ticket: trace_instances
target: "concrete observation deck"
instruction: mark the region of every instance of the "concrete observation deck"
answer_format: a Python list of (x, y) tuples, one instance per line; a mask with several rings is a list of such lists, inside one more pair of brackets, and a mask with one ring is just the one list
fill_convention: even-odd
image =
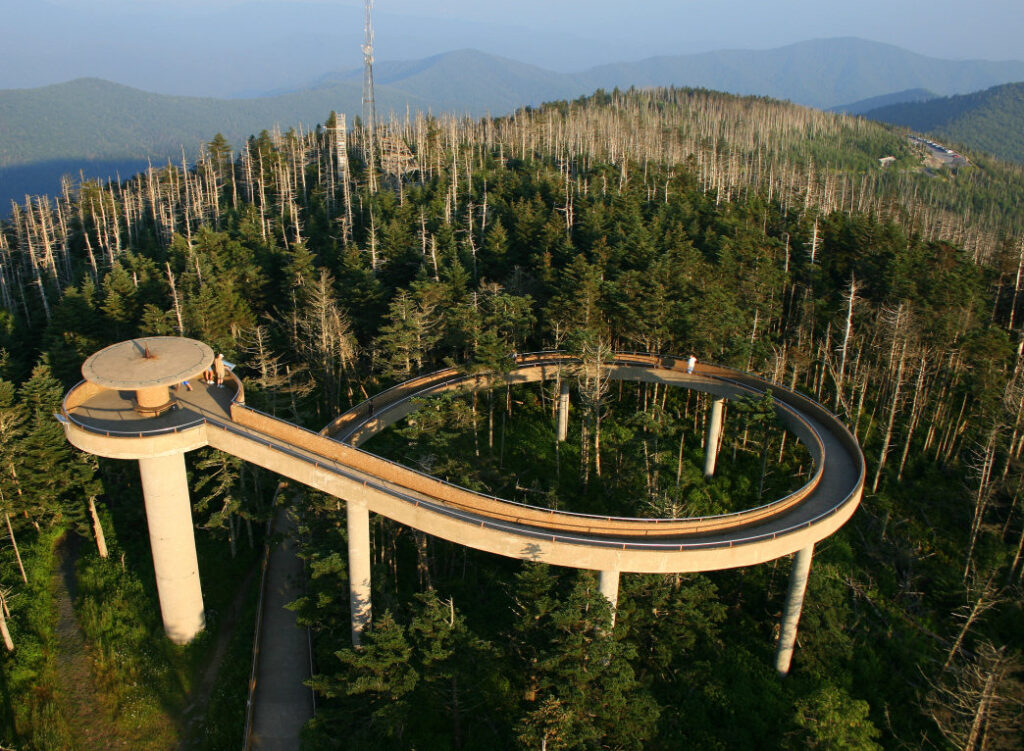
[[(807, 446), (816, 467), (808, 483), (792, 494), (763, 506), (729, 515), (681, 519), (629, 519), (554, 511), (492, 498), (466, 490), (357, 449), (358, 444), (413, 411), (412, 399), (451, 389), (489, 388), (505, 379), (491, 375), (466, 375), (452, 368), (415, 379), (382, 393), (365, 403), (342, 415), (318, 434), (245, 406), (241, 383), (231, 375), (224, 390), (199, 384), (193, 392), (176, 391), (178, 408), (150, 418), (132, 409), (130, 396), (83, 382), (66, 397), (62, 419), (69, 441), (85, 451), (115, 458), (138, 458), (210, 445), (347, 501), (364, 502), (369, 510), (433, 535), (501, 555), (573, 567), (624, 572), (679, 572), (712, 570), (755, 564), (796, 552), (834, 533), (852, 514), (861, 499), (865, 462), (854, 438), (824, 407), (804, 396), (750, 374), (705, 364), (689, 375), (682, 359), (647, 355), (618, 355), (608, 366), (612, 378), (653, 381), (727, 397), (772, 391), (781, 420)], [(522, 383), (548, 380), (571, 371), (578, 363), (559, 352), (519, 356), (507, 380)]]
[(82, 366), (82, 372), (86, 381), (102, 389), (121, 392), (129, 391), (135, 394), (135, 410), (144, 416), (157, 416), (172, 408), (174, 403), (169, 394), (170, 387), (194, 377), (211, 364), (214, 356), (212, 349), (203, 342), (179, 337), (160, 336), (124, 341), (110, 346), (90, 356)]

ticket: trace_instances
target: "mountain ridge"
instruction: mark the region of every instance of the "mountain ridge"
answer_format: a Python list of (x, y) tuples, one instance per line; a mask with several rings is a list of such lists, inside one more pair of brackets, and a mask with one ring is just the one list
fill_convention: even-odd
[(864, 117), (934, 135), (939, 139), (951, 141), (992, 154), (1002, 159), (1024, 163), (1024, 81), (991, 87), (983, 91), (932, 99), (924, 102), (896, 104), (874, 109), (864, 113)]
[[(381, 70), (388, 84), (415, 79), (416, 70), (398, 79), (393, 71), (444, 61), (448, 56), (474, 52), (481, 60), (500, 61), (519, 70), (529, 69), (548, 80), (555, 79), (568, 96), (579, 96), (599, 89), (662, 86), (682, 86), (706, 88), (737, 94), (770, 96), (824, 109), (902, 90), (921, 88), (943, 95), (965, 93), (1024, 78), (1024, 61), (950, 60), (925, 56), (888, 44), (850, 37), (840, 37), (805, 41), (767, 50), (727, 49), (683, 55), (657, 55), (645, 59), (599, 65), (574, 73), (558, 73), (532, 64), (476, 50), (457, 50), (410, 61), (385, 61), (374, 64), (375, 79)], [(327, 72), (315, 80), (336, 80), (348, 77), (361, 80), (361, 68)]]
[[(893, 81), (946, 94), (988, 88), (1010, 75), (1024, 81), (1024, 62), (956, 61), (931, 59), (893, 46), (851, 38), (809, 41), (771, 50), (725, 50), (694, 55), (656, 56), (637, 62), (600, 66), (575, 74), (562, 74), (539, 66), (466, 48), (407, 61), (381, 61), (375, 65), (377, 110), (382, 118), (393, 112), (403, 116), (407, 110), (472, 116), (508, 114), (519, 107), (588, 95), (599, 89), (663, 86), (706, 88), (744, 95), (769, 96), (811, 106), (841, 104), (894, 91)], [(304, 88), (266, 97), (234, 99), (170, 96), (96, 78), (85, 78), (38, 88), (0, 90), (0, 207), (24, 196), (29, 165), (51, 170), (29, 182), (36, 187), (48, 178), (55, 189), (60, 175), (54, 165), (80, 164), (87, 172), (96, 164), (180, 161), (197, 153), (199, 146), (221, 132), (236, 149), (249, 136), (277, 125), (283, 129), (322, 122), (332, 110), (354, 117), (362, 111), (362, 69), (351, 68), (321, 75)], [(906, 67), (898, 76), (882, 74)], [(114, 177), (102, 172), (88, 176)]]
[(898, 104), (922, 102), (941, 97), (931, 90), (920, 88), (915, 88), (867, 98), (844, 105), (831, 107), (827, 110), (840, 114), (855, 115), (862, 115), (871, 110)]

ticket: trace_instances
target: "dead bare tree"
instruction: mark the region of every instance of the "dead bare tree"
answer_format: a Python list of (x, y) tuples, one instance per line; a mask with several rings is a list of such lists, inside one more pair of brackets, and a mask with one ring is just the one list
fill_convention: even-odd
[(590, 444), (589, 439), (593, 441), (593, 463), (596, 476), (600, 477), (602, 472), (600, 448), (603, 400), (609, 389), (610, 371), (606, 366), (613, 354), (613, 349), (609, 343), (603, 339), (586, 337), (579, 342), (578, 351), (581, 362), (577, 375), (577, 384), (582, 404), (589, 418), (589, 431), (584, 427), (581, 438), (581, 474), (585, 485), (589, 478), (590, 454), (589, 448)]
[(5, 592), (0, 587), (0, 635), (2, 635), (6, 649), (10, 652), (14, 650), (15, 646), (13, 641), (7, 624), (7, 620), (10, 616)]
[(988, 642), (982, 642), (970, 656), (958, 661), (936, 681), (929, 681), (930, 689), (925, 699), (925, 710), (941, 733), (953, 746), (964, 751), (976, 751), (992, 747), (997, 741), (1002, 748), (1014, 747), (1014, 737), (1019, 741), (1021, 709), (1020, 686), (1014, 675), (1022, 668), (1019, 659), (1004, 647), (998, 648)]
[(895, 311), (890, 311), (887, 322), (891, 335), (889, 367), (891, 373), (893, 368), (893, 360), (897, 360), (893, 377), (890, 407), (886, 428), (872, 485), (872, 493), (877, 492), (881, 475), (886, 463), (892, 437), (894, 423), (899, 406), (908, 343), (907, 338), (907, 331), (909, 320), (909, 312), (905, 304), (901, 303)]
[(999, 590), (993, 585), (994, 575), (979, 587), (972, 587), (969, 591), (969, 598), (974, 600), (954, 614), (957, 618), (962, 618), (964, 622), (948, 653), (942, 668), (943, 672), (947, 670), (955, 658), (960, 652), (962, 645), (971, 628), (984, 613), (1004, 601)]
[(974, 494), (974, 506), (963, 573), (963, 579), (965, 584), (970, 573), (973, 555), (977, 540), (980, 533), (992, 491), (992, 472), (996, 457), (997, 439), (1001, 425), (997, 423), (991, 427), (981, 452), (975, 456), (974, 469), (977, 475), (978, 484)]
[(859, 288), (855, 275), (851, 274), (848, 290), (843, 296), (846, 306), (846, 314), (843, 329), (843, 333), (836, 383), (835, 409), (838, 410), (843, 403), (847, 358), (853, 325), (853, 314)]

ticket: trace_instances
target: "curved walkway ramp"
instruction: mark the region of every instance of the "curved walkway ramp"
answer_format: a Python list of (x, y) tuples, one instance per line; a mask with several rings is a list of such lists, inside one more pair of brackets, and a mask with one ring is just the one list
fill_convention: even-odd
[(781, 420), (805, 443), (816, 465), (810, 481), (793, 494), (758, 508), (729, 515), (682, 519), (628, 519), (546, 510), (474, 493), (355, 448), (370, 436), (414, 410), (413, 399), (456, 388), (489, 388), (496, 382), (533, 382), (567, 376), (577, 364), (573, 358), (555, 353), (521, 356), (509, 376), (466, 375), (452, 368), (410, 381), (383, 393), (365, 403), (339, 417), (319, 434), (245, 406), (240, 393), (228, 403), (220, 391), (209, 401), (201, 394), (178, 394), (182, 409), (161, 417), (138, 419), (95, 404), (117, 392), (98, 394), (85, 383), (70, 392), (65, 404), (65, 425), (70, 441), (83, 450), (120, 459), (209, 445), (340, 498), (365, 502), (370, 510), (436, 536), (503, 555), (574, 567), (641, 572), (701, 571), (755, 564), (789, 554), (832, 534), (853, 514), (863, 490), (864, 460), (853, 436), (833, 415), (813, 400), (747, 373), (706, 365), (687, 375), (683, 360), (643, 355), (619, 355), (607, 366), (612, 378), (666, 383), (727, 398), (772, 390)]
[[(754, 564), (795, 552), (833, 533), (855, 511), (863, 489), (864, 461), (854, 438), (834, 416), (813, 400), (749, 374), (713, 366), (699, 366), (694, 374), (685, 373), (685, 361), (646, 355), (619, 355), (607, 367), (613, 379), (659, 382), (728, 397), (772, 391), (781, 420), (805, 443), (816, 465), (810, 482), (790, 496), (752, 510), (723, 516), (683, 519), (625, 519), (559, 512), (512, 503), (467, 491), (363, 452), (334, 448), (333, 455), (360, 476), (373, 475), (378, 482), (368, 482), (364, 493), (371, 510), (433, 534), (499, 554), (582, 568), (642, 572), (700, 571)], [(449, 369), (401, 384), (361, 405), (335, 420), (324, 431), (356, 446), (415, 409), (414, 399), (456, 388), (488, 388), (496, 382), (532, 382), (569, 376), (578, 363), (573, 358), (553, 352), (517, 357), (517, 367), (507, 377), (463, 374)], [(394, 502), (378, 503), (379, 491), (405, 503), (399, 509)], [(260, 418), (236, 414), (236, 420), (260, 422)]]
[[(496, 554), (601, 572), (601, 589), (614, 604), (621, 572), (665, 573), (707, 571), (755, 564), (798, 552), (779, 647), (778, 672), (786, 673), (814, 544), (835, 532), (852, 514), (861, 500), (865, 462), (855, 439), (832, 414), (814, 400), (752, 375), (706, 364), (687, 374), (684, 360), (652, 355), (618, 355), (603, 366), (613, 379), (655, 382), (711, 393), (716, 401), (771, 390), (779, 418), (807, 447), (815, 466), (809, 481), (794, 493), (766, 505), (729, 515), (680, 519), (621, 518), (555, 511), (506, 501), (466, 490), (359, 449), (357, 445), (415, 409), (414, 399), (453, 389), (479, 389), (501, 384), (568, 379), (581, 364), (563, 353), (540, 353), (519, 356), (509, 374), (466, 374), (451, 368), (403, 383), (354, 408), (317, 433), (245, 406), (241, 382), (231, 377), (228, 390), (202, 386), (192, 392), (176, 394), (178, 408), (155, 417), (132, 412), (130, 395), (83, 383), (67, 394), (61, 417), (69, 442), (88, 452), (108, 457), (140, 460), (150, 513), (146, 471), (177, 472), (184, 484), (184, 470), (160, 462), (206, 444), (347, 501), (353, 641), (370, 622), (369, 511), (436, 536)], [(156, 545), (154, 517), (150, 514), (151, 537)]]

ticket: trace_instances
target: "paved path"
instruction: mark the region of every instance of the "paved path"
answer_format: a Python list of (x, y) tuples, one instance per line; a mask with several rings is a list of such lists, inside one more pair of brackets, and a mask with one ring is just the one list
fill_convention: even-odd
[(303, 562), (295, 553), (295, 522), (287, 508), (281, 507), (276, 513), (273, 535), (282, 537), (272, 548), (267, 569), (263, 605), (263, 616), (253, 709), (253, 728), (250, 748), (262, 751), (290, 751), (299, 749), (299, 735), (303, 725), (313, 714), (312, 690), (302, 683), (310, 678), (310, 657), (307, 631), (296, 624), (296, 614), (284, 607), (302, 594), (304, 577)]

